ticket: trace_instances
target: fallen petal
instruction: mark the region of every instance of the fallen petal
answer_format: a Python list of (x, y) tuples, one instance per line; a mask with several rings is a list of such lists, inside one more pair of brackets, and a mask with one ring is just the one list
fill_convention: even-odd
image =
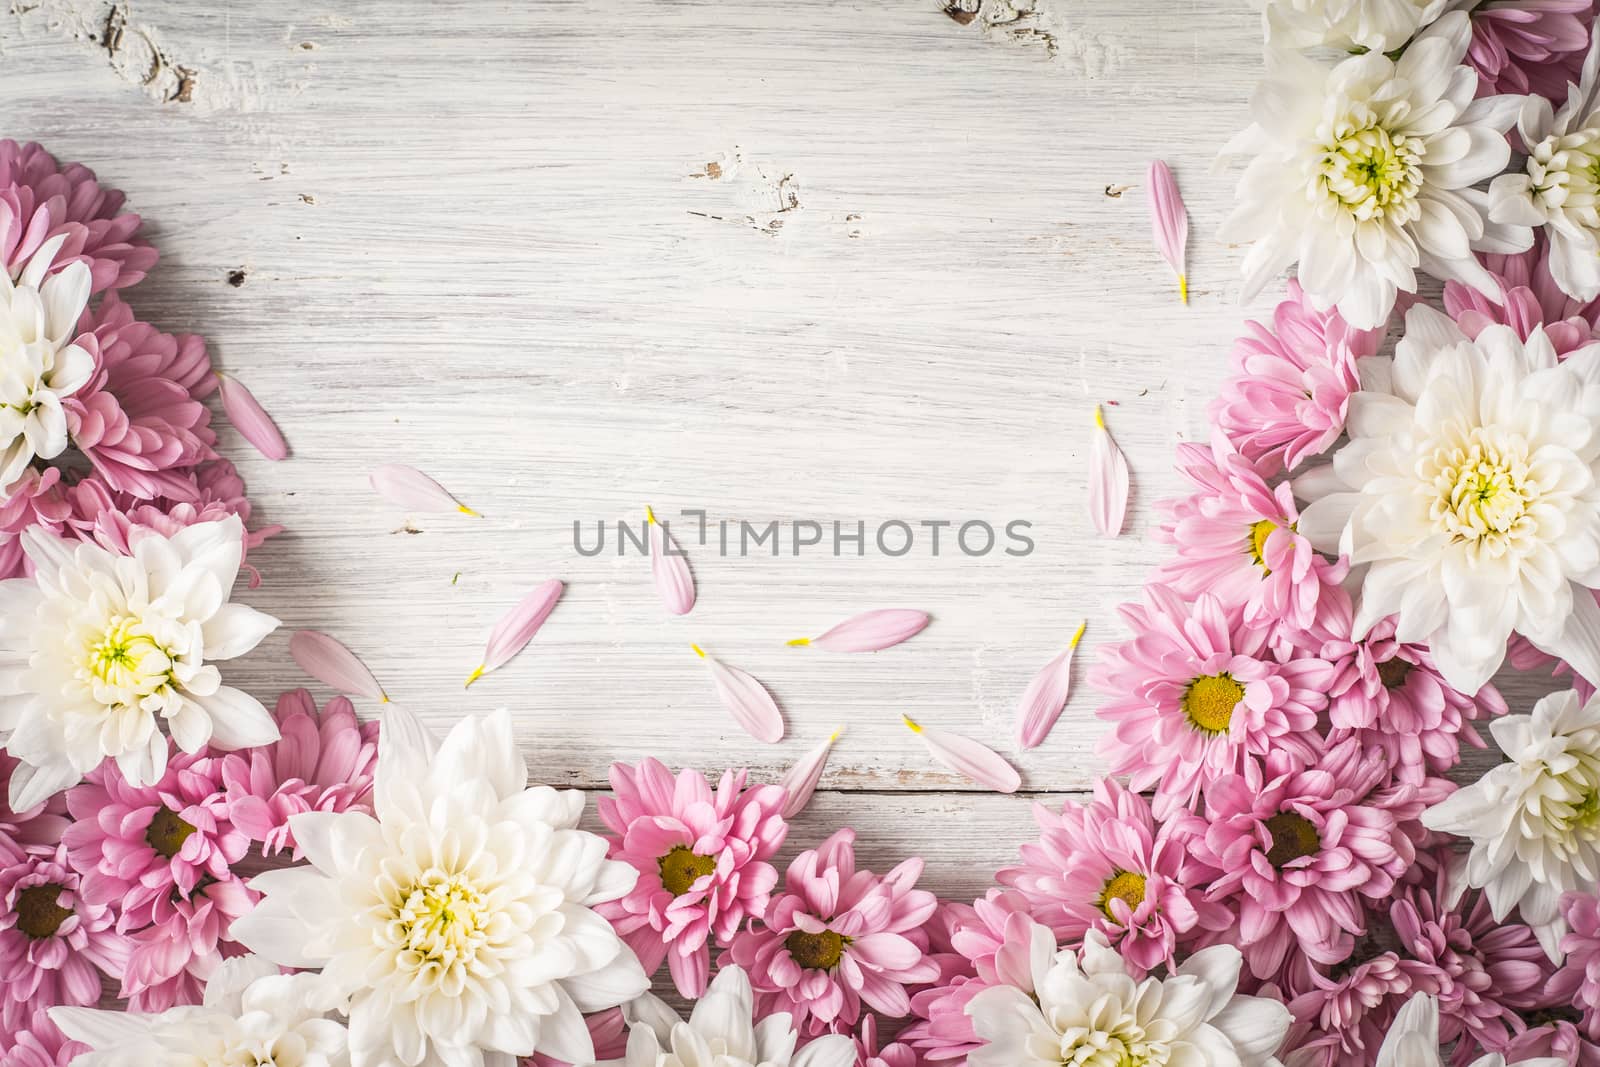
[(280, 461), (288, 457), (288, 446), (282, 434), (274, 422), (246, 386), (232, 378), (218, 372), (220, 397), (226, 414), (241, 436), (269, 460)]
[(783, 738), (785, 728), (781, 713), (774, 699), (761, 682), (745, 672), (718, 662), (697, 646), (692, 646), (693, 650), (704, 660), (710, 672), (722, 704), (749, 735), (766, 743), (775, 743)]
[(1063, 709), (1070, 692), (1071, 669), (1073, 654), (1084, 633), (1086, 624), (1080, 623), (1067, 648), (1047, 664), (1032, 680), (1019, 701), (1018, 740), (1022, 749), (1030, 749), (1042, 743), (1053, 728)]
[(1188, 231), (1188, 219), (1186, 208), (1170, 170), (1162, 160), (1155, 160), (1149, 165), (1148, 182), (1150, 190), (1153, 234), (1157, 248), (1176, 274), (1183, 303), (1189, 303), (1185, 266), (1186, 243)]
[(816, 638), (799, 638), (787, 642), (792, 647), (812, 646), (834, 652), (873, 652), (897, 645), (917, 634), (928, 625), (930, 618), (927, 613), (912, 609), (878, 609), (855, 616), (835, 626)]
[(1109, 433), (1099, 406), (1095, 407), (1095, 427), (1091, 444), (1089, 482), (1089, 506), (1092, 519), (1098, 532), (1104, 537), (1117, 537), (1124, 526), (1130, 483), (1129, 469), (1124, 455)]
[(389, 698), (365, 664), (343, 644), (324, 633), (302, 629), (291, 636), (289, 646), (292, 657), (307, 674), (341, 693), (357, 695), (387, 703)]
[(461, 503), (431, 477), (410, 466), (398, 464), (386, 464), (374, 469), (370, 476), (370, 483), (379, 494), (392, 503), (406, 509), (427, 512), (455, 511), (478, 518), (479, 513)]
[(659, 596), (669, 612), (675, 615), (683, 615), (691, 612), (696, 600), (696, 590), (693, 576), (685, 556), (665, 527), (655, 517), (652, 510), (647, 507), (646, 511), (650, 542), (652, 576)]
[(997, 753), (978, 742), (964, 736), (922, 726), (907, 716), (903, 716), (906, 725), (919, 736), (934, 759), (960, 774), (984, 786), (1002, 793), (1013, 793), (1021, 786), (1020, 773)]
[(784, 819), (791, 819), (806, 807), (813, 795), (824, 770), (833, 745), (843, 732), (842, 728), (837, 730), (785, 772), (779, 783), (787, 794), (781, 813)]
[(552, 579), (541, 584), (528, 594), (496, 623), (489, 636), (483, 661), (468, 678), (464, 686), (469, 686), (479, 678), (505, 664), (525, 647), (537, 633), (554, 608), (564, 590), (561, 580)]

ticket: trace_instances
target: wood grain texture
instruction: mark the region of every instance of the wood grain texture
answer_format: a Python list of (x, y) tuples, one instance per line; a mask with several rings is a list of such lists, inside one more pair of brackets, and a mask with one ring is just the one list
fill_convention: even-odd
[[(1257, 18), (1242, 0), (929, 0), (619, 0), (602, 6), (576, 2), (18, 0), (0, 19), (0, 68), (10, 137), (37, 139), (127, 190), (164, 259), (130, 302), (166, 329), (196, 331), (274, 413), (295, 451), (289, 463), (265, 464), (225, 431), (264, 520), (290, 529), (254, 555), (267, 583), (248, 598), (286, 624), (237, 674), (264, 697), (302, 681), (286, 653), (289, 629), (322, 628), (361, 653), (394, 697), (441, 725), (468, 711), (513, 707), (535, 774), (550, 783), (602, 787), (607, 761), (641, 757), (774, 775), (831, 728), (846, 725), (825, 785), (871, 795), (824, 797), (820, 810), (853, 817), (876, 850), (921, 849), (947, 863), (939, 888), (974, 892), (1027, 831), (1021, 800), (928, 795), (968, 786), (930, 765), (899, 713), (1011, 746), (1015, 698), (1085, 617), (1081, 665), (1120, 633), (1112, 607), (1135, 592), (1156, 559), (1153, 502), (1179, 491), (1172, 446), (1206, 434), (1205, 411), (1247, 312), (1237, 303), (1239, 253), (1211, 237), (1232, 200), (1232, 177), (1209, 172), (1215, 151), (1242, 123), (1259, 67)], [(701, 589), (693, 614), (671, 619), (654, 599), (645, 558), (577, 554), (572, 523), (638, 518), (648, 502), (665, 516), (698, 507), (714, 521), (780, 522), (786, 547), (796, 521), (1030, 520), (1037, 550), (1025, 558), (915, 547), (908, 555), (721, 556), (680, 529)], [(1029, 791), (1082, 791), (1100, 770), (1095, 700), (1080, 674), (1077, 691), (1050, 741), (1019, 759)], [(1136, 483), (1128, 533), (1114, 541), (1094, 537), (1085, 507), (1085, 461), (1094, 402), (1129, 456)], [(791, 737), (773, 748), (744, 738), (718, 707), (691, 640), (766, 681), (785, 709)], [(895, 604), (931, 610), (936, 622), (912, 643), (874, 656), (836, 656), (783, 646), (857, 611)], [(535, 582), (554, 575), (570, 589), (534, 645), (507, 668), (462, 692), (490, 622)], [(1193, 216), (1187, 308), (1151, 244), (1142, 177), (1154, 155), (1172, 164)], [(374, 498), (365, 474), (387, 460), (428, 470), (486, 517), (406, 516)]]

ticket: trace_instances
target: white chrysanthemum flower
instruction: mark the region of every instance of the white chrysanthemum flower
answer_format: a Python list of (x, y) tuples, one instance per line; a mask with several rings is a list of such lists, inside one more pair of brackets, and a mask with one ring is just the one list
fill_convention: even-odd
[(1135, 978), (1100, 931), (1088, 931), (1081, 953), (1059, 950), (1049, 930), (1030, 922), (1030, 989), (1001, 984), (979, 992), (966, 1006), (975, 1034), (987, 1043), (969, 1054), (969, 1067), (1059, 1067), (1063, 1064), (1232, 1064), (1241, 1067), (1278, 1067), (1276, 1055), (1291, 1021), (1285, 1005), (1270, 999), (1235, 994), (1243, 957), (1234, 946), (1218, 945), (1195, 952), (1168, 977)]
[(1469, 341), (1448, 317), (1419, 305), (1406, 316), (1406, 330), (1393, 359), (1371, 357), (1360, 362), (1361, 390), (1350, 399), (1347, 443), (1331, 461), (1296, 480), (1295, 492), (1311, 502), (1301, 511), (1300, 528), (1319, 550), (1344, 552), (1357, 567), (1365, 566), (1354, 630), (1358, 638), (1385, 616), (1397, 615), (1397, 641), (1430, 644), (1434, 660), (1452, 687), (1476, 693), (1500, 666), (1513, 631), (1568, 662), (1585, 678), (1600, 682), (1600, 609), (1589, 589), (1600, 585), (1600, 346), (1588, 345), (1560, 361), (1541, 327), (1523, 343), (1511, 328), (1494, 324)]
[(68, 422), (61, 401), (87, 383), (95, 370), (94, 356), (71, 341), (76, 336), (77, 324), (90, 298), (91, 272), (83, 262), (75, 262), (53, 274), (49, 273), (54, 257), (65, 240), (64, 234), (48, 241), (33, 255), (15, 283), (6, 271), (0, 271), (0, 489), (12, 484), (35, 458), (50, 459), (60, 455), (68, 446)]
[(585, 802), (582, 792), (531, 787), (506, 711), (458, 722), (440, 745), (413, 715), (390, 705), (384, 715), (374, 790), (375, 817), (357, 812), (300, 814), (290, 826), (310, 865), (265, 873), (252, 882), (266, 899), (231, 928), (234, 939), (286, 967), (318, 968), (347, 999), (353, 1067), (501, 1067), (537, 1051), (571, 1063), (590, 1063), (595, 1051), (582, 1015), (631, 1001), (650, 984), (635, 956), (592, 906), (624, 896), (637, 875), (626, 863), (607, 860), (605, 839), (576, 828)]
[(1535, 704), (1531, 714), (1504, 716), (1491, 724), (1491, 733), (1507, 760), (1421, 815), (1426, 827), (1464, 837), (1473, 844), (1464, 870), (1467, 884), (1484, 889), (1496, 919), (1503, 919), (1520, 904), (1522, 919), (1532, 928), (1552, 959), (1561, 959), (1558, 944), (1567, 927), (1558, 902), (1563, 891), (1592, 891), (1600, 878), (1600, 698), (1583, 703), (1574, 690), (1547, 695)]
[(704, 995), (695, 1004), (686, 1023), (659, 999), (647, 994), (623, 1009), (631, 1029), (624, 1059), (601, 1062), (597, 1067), (828, 1067), (853, 1067), (857, 1060), (854, 1042), (845, 1035), (830, 1035), (813, 1039), (796, 1052), (797, 1036), (789, 1013), (774, 1013), (755, 1023), (753, 1016), (753, 993), (746, 973), (737, 966), (722, 967)]
[(273, 718), (253, 696), (222, 684), (215, 662), (246, 654), (279, 625), (276, 618), (228, 600), (242, 560), (244, 529), (237, 516), (221, 521), (194, 524), (166, 538), (150, 530), (133, 540), (131, 556), (118, 556), (93, 543), (67, 542), (34, 527), (21, 536), (35, 576), (0, 581), (0, 730), (12, 731), (5, 748), (23, 764), (11, 778), (10, 804), (21, 811), (76, 783), (107, 758), (115, 759), (125, 778), (139, 784), (154, 784), (165, 771), (168, 747), (160, 727), (164, 723), (179, 747), (191, 753), (208, 744), (225, 750), (269, 743), (279, 736)]
[(1350, 51), (1390, 52), (1402, 46), (1424, 26), (1434, 21), (1446, 8), (1448, 0), (1257, 0), (1257, 7), (1265, 10), (1270, 45), (1302, 49), (1324, 46)]
[(182, 1006), (154, 1015), (70, 1007), (53, 1008), (49, 1015), (66, 1036), (94, 1049), (73, 1059), (74, 1067), (151, 1067), (157, 1065), (192, 1067), (346, 1067), (350, 1062), (345, 1025), (328, 1017), (335, 1004), (321, 976), (309, 974), (282, 975), (276, 966), (253, 955), (225, 961), (206, 985), (203, 1006)]
[[(1375, 1067), (1444, 1067), (1445, 1059), (1439, 1040), (1439, 1014), (1437, 1001), (1433, 996), (1419, 993), (1413, 996), (1397, 1013), (1379, 1051)], [(1510, 1067), (1567, 1067), (1567, 1061), (1561, 1058), (1539, 1057), (1517, 1062)], [(1470, 1067), (1508, 1067), (1504, 1055), (1493, 1053), (1473, 1061)]]
[(1532, 242), (1531, 230), (1487, 224), (1487, 194), (1470, 186), (1501, 172), (1510, 157), (1504, 133), (1515, 117), (1515, 98), (1491, 97), (1474, 101), (1478, 74), (1460, 64), (1472, 35), (1466, 14), (1457, 11), (1433, 23), (1395, 61), (1378, 52), (1351, 57), (1330, 67), (1284, 49), (1269, 52), (1268, 74), (1252, 98), (1252, 124), (1223, 151), (1253, 156), (1237, 187), (1239, 205), (1221, 229), (1224, 240), (1253, 243), (1244, 261), (1244, 298), (1255, 296), (1269, 279), (1297, 261), (1300, 284), (1319, 310), (1336, 306), (1344, 319), (1359, 329), (1383, 325), (1400, 291), (1415, 292), (1418, 269), (1443, 280), (1459, 280), (1499, 300), (1499, 288), (1472, 251), (1524, 251)]
[[(1585, 302), (1600, 296), (1600, 98), (1600, 43), (1592, 43), (1578, 86), (1569, 86), (1568, 99), (1559, 111), (1554, 111), (1550, 99), (1537, 94), (1526, 97), (1517, 126), (1528, 154), (1523, 171), (1498, 176), (1489, 187), (1490, 218), (1496, 222), (1543, 228), (1549, 242), (1548, 269), (1559, 287), (1571, 297)], [(1600, 37), (1599, 21), (1594, 32)]]

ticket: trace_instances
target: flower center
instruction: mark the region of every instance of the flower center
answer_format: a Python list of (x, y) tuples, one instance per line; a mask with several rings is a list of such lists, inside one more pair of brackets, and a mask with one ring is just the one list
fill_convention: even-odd
[(1272, 573), (1265, 561), (1264, 555), (1266, 543), (1273, 531), (1279, 528), (1276, 523), (1266, 519), (1250, 524), (1247, 547), (1254, 563), (1261, 568), (1264, 578)]
[(1407, 222), (1419, 212), (1414, 203), (1422, 181), (1421, 163), (1423, 144), (1417, 139), (1389, 133), (1368, 109), (1361, 109), (1330, 128), (1331, 136), (1323, 150), (1318, 177), (1327, 195), (1360, 221), (1381, 220), (1392, 215), (1397, 222)]
[(72, 915), (72, 911), (59, 905), (58, 900), (65, 887), (56, 883), (49, 883), (23, 889), (18, 895), (16, 904), (17, 928), (30, 939), (43, 940), (54, 936), (64, 921)]
[(146, 696), (169, 684), (172, 661), (166, 650), (159, 646), (139, 619), (112, 615), (100, 636), (85, 645), (79, 665), (83, 680), (112, 689), (133, 698)]
[(1321, 847), (1320, 836), (1314, 824), (1304, 817), (1294, 812), (1282, 812), (1267, 819), (1265, 824), (1272, 841), (1267, 857), (1268, 863), (1280, 869), (1295, 860), (1317, 854)]
[(716, 857), (694, 853), (688, 846), (678, 845), (658, 861), (661, 882), (664, 888), (675, 897), (687, 893), (698, 879), (713, 874), (716, 868)]
[(441, 972), (471, 961), (487, 937), (492, 911), (487, 900), (467, 878), (460, 874), (431, 869), (404, 891), (388, 925), (389, 940), (407, 954), (410, 968), (439, 977)]
[(795, 962), (805, 969), (829, 970), (836, 966), (842, 957), (844, 947), (849, 941), (830, 929), (815, 934), (797, 930), (787, 937), (785, 945)]
[(1563, 209), (1578, 217), (1574, 220), (1592, 229), (1595, 223), (1596, 196), (1600, 191), (1600, 129), (1587, 128), (1565, 135), (1548, 137), (1531, 149), (1527, 163), (1527, 171), (1532, 181), (1532, 193), (1547, 208)]
[(1377, 672), (1380, 680), (1387, 690), (1396, 690), (1404, 686), (1410, 674), (1414, 668), (1413, 664), (1396, 656), (1377, 665)]
[(1245, 695), (1245, 688), (1226, 673), (1196, 677), (1187, 687), (1181, 701), (1183, 711), (1189, 723), (1201, 732), (1215, 736), (1226, 734), (1230, 728), (1232, 712)]
[(1475, 428), (1465, 442), (1454, 447), (1437, 449), (1432, 458), (1434, 496), (1429, 512), (1435, 527), (1457, 541), (1499, 548), (1518, 534), (1537, 495), (1537, 489), (1528, 483), (1527, 444), (1519, 438), (1488, 434), (1481, 428)]
[(1119, 869), (1113, 872), (1112, 876), (1105, 884), (1097, 904), (1101, 911), (1111, 920), (1118, 921), (1110, 906), (1113, 900), (1119, 900), (1125, 903), (1131, 911), (1135, 911), (1145, 901), (1146, 881), (1144, 875)]
[(145, 835), (147, 844), (161, 855), (169, 859), (176, 856), (189, 836), (197, 829), (168, 808), (163, 807), (158, 809), (152, 818)]

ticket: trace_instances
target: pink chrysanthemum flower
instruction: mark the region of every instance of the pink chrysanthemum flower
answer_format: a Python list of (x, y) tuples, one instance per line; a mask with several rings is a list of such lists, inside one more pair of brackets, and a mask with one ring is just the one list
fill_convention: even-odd
[(1569, 1004), (1581, 1012), (1585, 1031), (1590, 1038), (1600, 1041), (1600, 899), (1591, 893), (1568, 893), (1561, 898), (1561, 909), (1570, 931), (1560, 941), (1560, 949), (1565, 957), (1563, 965), (1551, 981), (1547, 993), (1559, 1003)]
[(1301, 462), (1328, 449), (1343, 431), (1350, 396), (1359, 389), (1355, 360), (1376, 353), (1383, 330), (1354, 330), (1333, 310), (1317, 311), (1294, 280), (1289, 282), (1289, 296), (1275, 309), (1272, 325), (1248, 322), (1248, 334), (1236, 341), (1232, 356), (1231, 375), (1211, 408), (1211, 422), (1231, 439), (1240, 452), (1267, 475), (1296, 468)]
[(1149, 971), (1161, 964), (1173, 964), (1175, 948), (1198, 929), (1225, 929), (1231, 921), (1225, 906), (1205, 901), (1200, 890), (1188, 883), (1186, 843), (1166, 825), (1158, 827), (1144, 798), (1107, 777), (1096, 781), (1092, 802), (1085, 806), (1066, 801), (1059, 814), (1040, 804), (1033, 808), (1041, 832), (1040, 841), (1020, 846), (1021, 864), (1000, 870), (996, 880), (1021, 892), (1032, 907), (1032, 918), (1051, 929), (1063, 947), (1078, 948), (1087, 930), (1100, 930), (1133, 970)]
[(1600, 1045), (1586, 1038), (1580, 1029), (1570, 1021), (1560, 1020), (1527, 1030), (1509, 1041), (1501, 1053), (1509, 1063), (1516, 1064), (1545, 1057), (1561, 1060), (1569, 1067), (1600, 1067)]
[(101, 996), (101, 972), (118, 977), (124, 972), (129, 949), (128, 940), (116, 930), (117, 914), (110, 906), (88, 902), (80, 890), (80, 876), (67, 865), (66, 849), (60, 846), (51, 853), (28, 852), (0, 837), (0, 1030), (20, 1030), (36, 1010), (53, 1006), (95, 1004)]
[(628, 896), (596, 907), (635, 952), (647, 973), (655, 973), (665, 957), (676, 987), (684, 997), (697, 998), (706, 988), (712, 937), (726, 943), (747, 919), (764, 917), (778, 872), (767, 860), (777, 852), (788, 831), (781, 814), (786, 795), (779, 785), (745, 786), (746, 771), (725, 771), (714, 793), (703, 775), (688, 769), (675, 776), (658, 761), (648, 757), (636, 766), (614, 763), (609, 774), (614, 796), (599, 800), (599, 814), (611, 832), (609, 857), (630, 863), (640, 874)]
[(126, 972), (119, 995), (127, 999), (132, 1011), (157, 1013), (178, 1005), (200, 1003), (207, 982), (225, 958), (244, 954), (245, 949), (228, 938), (233, 922), (251, 911), (260, 897), (239, 878), (231, 876), (218, 881), (205, 883), (189, 896), (165, 899), (154, 911), (153, 924), (133, 934)]
[(220, 765), (232, 824), (263, 845), (264, 853), (271, 856), (288, 848), (301, 857), (288, 822), (292, 816), (309, 811), (339, 812), (369, 809), (376, 763), (379, 723), (359, 723), (350, 700), (341, 696), (330, 700), (320, 714), (310, 693), (302, 688), (280, 696), (273, 714), (282, 738), (270, 745), (225, 754)]
[(1090, 675), (1091, 683), (1112, 699), (1097, 714), (1115, 725), (1099, 747), (1112, 764), (1112, 774), (1128, 774), (1135, 791), (1155, 790), (1153, 809), (1160, 820), (1193, 803), (1205, 783), (1237, 769), (1242, 756), (1279, 751), (1314, 760), (1317, 752), (1316, 719), (1327, 703), (1326, 693), (1335, 676), (1333, 666), (1318, 659), (1275, 653), (1268, 646), (1269, 630), (1244, 623), (1237, 608), (1229, 612), (1216, 597), (1204, 593), (1188, 604), (1168, 587), (1151, 582), (1141, 604), (1126, 604), (1118, 610), (1136, 637), (1105, 649)]
[(1028, 900), (1018, 891), (993, 889), (971, 906), (955, 903), (942, 904), (927, 927), (936, 956), (946, 940), (950, 949), (968, 961), (968, 968), (948, 968), (939, 985), (919, 991), (911, 999), (911, 1012), (917, 1019), (899, 1035), (926, 1061), (935, 1064), (953, 1061), (964, 1063), (968, 1053), (982, 1044), (966, 1011), (967, 1004), (983, 990), (1001, 984), (1021, 985), (1029, 977), (1021, 972), (1028, 967), (1031, 925)]
[(862, 1003), (890, 1018), (904, 1017), (910, 1010), (909, 987), (931, 982), (939, 976), (939, 964), (927, 958), (928, 936), (921, 928), (933, 915), (938, 903), (933, 893), (913, 888), (924, 866), (920, 859), (907, 859), (883, 877), (856, 868), (853, 829), (840, 829), (819, 848), (799, 854), (787, 869), (783, 893), (773, 898), (767, 917), (735, 935), (719, 964), (736, 963), (746, 971), (756, 995), (757, 1014), (790, 1013), (797, 1031), (803, 1034), (842, 1033), (860, 1018)]
[(121, 192), (101, 187), (90, 169), (75, 163), (63, 167), (37, 143), (20, 144), (0, 139), (0, 263), (14, 278), (42, 244), (61, 234), (67, 238), (55, 260), (57, 270), (74, 261), (84, 262), (90, 270), (93, 291), (125, 287), (141, 280), (157, 260), (156, 249), (134, 236), (140, 225), (139, 215), (120, 211), (125, 198)]
[(77, 1057), (93, 1051), (89, 1046), (67, 1039), (49, 1018), (44, 1008), (34, 1014), (20, 1031), (10, 1032), (0, 1031), (0, 1063), (8, 1067), (69, 1067)]
[(853, 1037), (857, 1053), (856, 1067), (919, 1067), (919, 1059), (915, 1049), (909, 1045), (898, 1042), (880, 1045), (877, 1017), (868, 1013), (861, 1021)]
[(1247, 760), (1241, 772), (1220, 777), (1205, 787), (1204, 817), (1188, 817), (1193, 857), (1217, 871), (1206, 893), (1209, 900), (1237, 900), (1239, 914), (1238, 944), (1255, 976), (1267, 979), (1278, 971), (1293, 947), (1322, 965), (1339, 963), (1351, 955), (1355, 936), (1365, 932), (1365, 904), (1386, 897), (1414, 858), (1414, 849), (1390, 810), (1368, 805), (1367, 796), (1389, 779), (1385, 762), (1352, 740), (1330, 747), (1308, 766), (1283, 750), (1274, 750), (1263, 761)]
[(1286, 998), (1291, 1015), (1296, 1021), (1290, 1029), (1282, 1056), (1286, 1067), (1372, 1067), (1398, 1010), (1417, 992), (1437, 987), (1427, 964), (1401, 958), (1395, 952), (1384, 952), (1332, 976), (1312, 967), (1301, 984), (1305, 987)]
[(1547, 265), (1549, 243), (1540, 232), (1529, 250), (1519, 254), (1483, 256), (1484, 264), (1502, 288), (1503, 299), (1498, 302), (1459, 282), (1447, 282), (1443, 294), (1445, 309), (1469, 338), (1475, 338), (1488, 326), (1498, 324), (1510, 326), (1523, 341), (1540, 325), (1560, 358), (1592, 342), (1600, 315), (1600, 299), (1585, 302), (1572, 299), (1558, 287)]
[(1590, 31), (1595, 15), (1593, 0), (1490, 0), (1471, 9), (1472, 38), (1463, 63), (1479, 73), (1477, 95), (1513, 94), (1545, 96), (1558, 106), (1566, 100), (1568, 83), (1576, 84), (1589, 43)]
[(0, 750), (0, 842), (8, 841), (28, 852), (49, 854), (54, 852), (68, 824), (64, 797), (59, 795), (35, 807), (22, 812), (14, 812), (6, 802), (11, 776), (18, 764), (18, 760)]
[(1315, 620), (1318, 600), (1324, 585), (1341, 581), (1346, 567), (1325, 561), (1297, 531), (1299, 514), (1288, 482), (1271, 487), (1253, 465), (1219, 432), (1208, 447), (1185, 443), (1178, 447), (1177, 467), (1198, 489), (1193, 495), (1166, 503), (1170, 518), (1161, 527), (1157, 538), (1175, 547), (1175, 557), (1157, 570), (1156, 578), (1187, 598), (1208, 592), (1226, 604), (1243, 604), (1245, 621), (1263, 626), (1281, 622), (1296, 627), (1310, 626)]

